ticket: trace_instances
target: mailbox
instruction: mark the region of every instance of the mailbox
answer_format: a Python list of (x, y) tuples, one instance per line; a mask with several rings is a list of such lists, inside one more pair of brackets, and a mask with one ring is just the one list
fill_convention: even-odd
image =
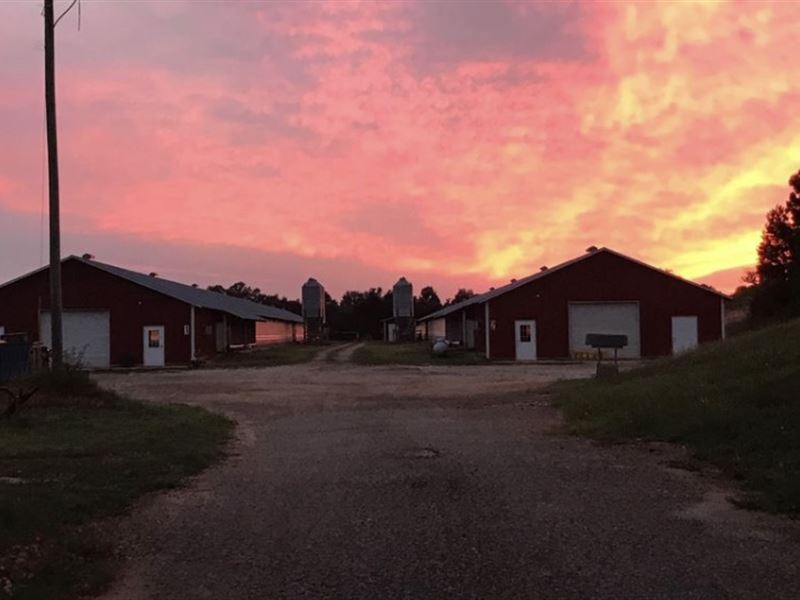
[(586, 334), (585, 344), (597, 349), (605, 348), (618, 350), (628, 345), (628, 338), (626, 335), (608, 334)]
[[(624, 348), (628, 343), (628, 338), (626, 335), (612, 334), (586, 334), (585, 344), (598, 350), (597, 377), (604, 377), (618, 374), (617, 354), (619, 349)], [(602, 364), (602, 354), (601, 349), (614, 349), (614, 362), (613, 366)]]

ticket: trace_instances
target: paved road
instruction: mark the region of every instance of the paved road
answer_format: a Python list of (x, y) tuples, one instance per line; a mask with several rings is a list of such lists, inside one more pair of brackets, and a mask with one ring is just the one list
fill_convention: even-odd
[(430, 598), (677, 599), (800, 598), (800, 529), (786, 520), (733, 509), (725, 499), (731, 491), (713, 477), (669, 468), (667, 463), (681, 456), (679, 448), (604, 446), (552, 433), (559, 417), (535, 390), (557, 376), (585, 376), (591, 366), (538, 366), (419, 368), (367, 368), (335, 363), (314, 363), (286, 368), (102, 376), (104, 384), (151, 400), (187, 400), (235, 415), (241, 424), (234, 456), (200, 476), (189, 489), (152, 498), (124, 523), (120, 546), (129, 557), (125, 575), (107, 599)]

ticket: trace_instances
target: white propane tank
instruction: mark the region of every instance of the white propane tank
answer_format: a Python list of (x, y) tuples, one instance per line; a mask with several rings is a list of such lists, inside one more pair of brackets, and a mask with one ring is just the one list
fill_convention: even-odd
[(449, 347), (448, 343), (444, 340), (437, 340), (433, 346), (433, 350), (434, 354), (439, 355), (444, 355), (447, 351)]

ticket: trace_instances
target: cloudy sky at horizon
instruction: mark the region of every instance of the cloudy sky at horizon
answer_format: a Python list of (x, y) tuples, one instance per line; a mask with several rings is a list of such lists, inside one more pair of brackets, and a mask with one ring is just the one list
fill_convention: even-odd
[[(82, 2), (81, 30), (73, 12), (57, 26), (58, 112), (65, 254), (91, 252), (106, 262), (199, 284), (244, 280), (267, 291), (296, 296), (303, 280), (315, 275), (333, 292), (391, 284), (402, 274), (419, 286), (433, 284), (445, 298), (462, 286), (480, 290), (575, 256), (591, 245), (606, 246), (730, 292), (753, 262), (766, 210), (787, 198), (789, 175), (800, 167), (793, 4), (715, 3), (347, 2)], [(0, 6), (0, 282), (37, 267), (48, 257), (43, 240), (43, 99), (41, 2), (18, 1)]]

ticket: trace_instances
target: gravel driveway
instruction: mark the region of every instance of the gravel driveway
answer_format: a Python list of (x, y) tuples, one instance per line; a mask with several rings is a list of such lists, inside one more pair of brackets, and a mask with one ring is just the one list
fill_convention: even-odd
[(559, 416), (536, 391), (555, 378), (587, 376), (593, 366), (358, 367), (348, 364), (318, 362), (288, 367), (99, 376), (102, 384), (145, 400), (190, 402), (227, 413), (239, 421), (239, 438), (229, 459), (196, 478), (187, 489), (152, 497), (123, 523), (119, 549), (128, 557), (122, 578), (107, 599), (434, 598), (661, 599), (800, 598), (800, 528), (788, 520), (732, 508), (725, 498), (732, 492), (712, 474), (699, 475), (666, 466), (682, 456), (680, 449), (666, 446), (603, 446), (553, 433)]

